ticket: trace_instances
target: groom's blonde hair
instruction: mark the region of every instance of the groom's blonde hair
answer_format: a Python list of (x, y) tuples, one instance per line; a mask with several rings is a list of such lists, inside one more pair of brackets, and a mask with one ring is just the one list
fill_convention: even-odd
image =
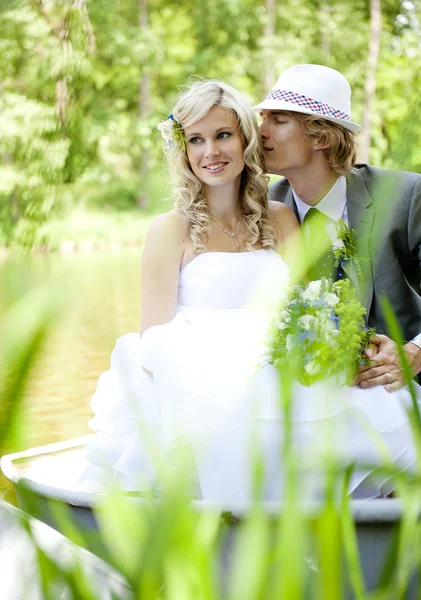
[(296, 112), (288, 112), (289, 115), (294, 118), (300, 123), (304, 133), (315, 139), (320, 143), (329, 146), (323, 152), (329, 164), (335, 173), (339, 175), (347, 175), (352, 169), (355, 164), (357, 155), (357, 143), (355, 135), (340, 125), (319, 117)]
[[(274, 248), (276, 244), (276, 234), (269, 218), (268, 191), (268, 177), (265, 172), (261, 138), (255, 115), (251, 106), (236, 89), (221, 81), (213, 80), (205, 81), (199, 80), (185, 88), (177, 99), (172, 112), (173, 116), (184, 129), (205, 117), (213, 106), (220, 106), (230, 111), (235, 115), (240, 133), (243, 139), (245, 167), (242, 174), (240, 196), (243, 219), (247, 227), (246, 248), (251, 251), (259, 243), (264, 248)], [(187, 153), (187, 142), (183, 145), (176, 142), (165, 150), (170, 166), (175, 185), (175, 207), (182, 211), (190, 220), (189, 236), (195, 252), (204, 251), (206, 239), (211, 230), (212, 225), (206, 200), (203, 194), (202, 183), (192, 171)]]

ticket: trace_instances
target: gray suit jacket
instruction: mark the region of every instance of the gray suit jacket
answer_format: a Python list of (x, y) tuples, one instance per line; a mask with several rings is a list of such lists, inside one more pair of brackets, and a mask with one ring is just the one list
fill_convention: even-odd
[[(363, 275), (360, 280), (361, 300), (367, 310), (368, 325), (376, 328), (377, 332), (389, 334), (379, 301), (380, 294), (386, 294), (392, 306), (407, 342), (421, 332), (421, 175), (413, 173), (380, 169), (364, 164), (357, 164), (347, 178), (347, 202), (349, 226), (357, 230), (358, 255), (361, 259)], [(269, 199), (284, 202), (292, 208), (299, 217), (289, 182), (284, 178), (272, 185), (269, 192)]]

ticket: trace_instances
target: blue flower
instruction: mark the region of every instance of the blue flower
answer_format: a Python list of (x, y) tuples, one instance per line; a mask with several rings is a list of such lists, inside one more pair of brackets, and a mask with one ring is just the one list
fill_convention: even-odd
[(312, 341), (313, 341), (317, 338), (317, 334), (315, 330), (305, 330), (300, 333), (299, 332), (298, 338), (299, 342)]
[(317, 308), (325, 307), (329, 306), (328, 305), (324, 299), (324, 295), (322, 293), (322, 296), (313, 302), (313, 306)]
[(340, 322), (340, 318), (333, 310), (330, 315), (330, 319), (335, 323), (336, 329), (339, 329)]

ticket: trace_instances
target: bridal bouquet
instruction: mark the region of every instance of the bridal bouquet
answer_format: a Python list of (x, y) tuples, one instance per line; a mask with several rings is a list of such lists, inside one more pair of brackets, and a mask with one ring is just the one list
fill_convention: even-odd
[(367, 346), (370, 338), (374, 333), (374, 329), (366, 329), (364, 320), (365, 310), (358, 300), (354, 289), (347, 278), (333, 283), (330, 279), (323, 279), (310, 282), (307, 287), (297, 285), (293, 287), (284, 304), (276, 315), (270, 335), (267, 359), (269, 363), (293, 373), (301, 384), (308, 386), (324, 378), (345, 374), (348, 381), (353, 379), (360, 363), (368, 361), (362, 353)]

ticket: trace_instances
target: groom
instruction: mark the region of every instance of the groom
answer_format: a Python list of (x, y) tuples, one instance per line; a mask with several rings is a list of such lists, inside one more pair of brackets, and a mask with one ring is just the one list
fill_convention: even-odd
[(285, 177), (270, 187), (270, 199), (283, 202), (292, 207), (301, 223), (310, 220), (305, 218), (317, 214), (326, 225), (326, 231), (335, 231), (335, 224), (341, 219), (352, 229), (356, 230), (357, 256), (360, 260), (361, 272), (358, 276), (361, 299), (367, 310), (368, 325), (376, 328), (377, 334), (375, 342), (378, 347), (375, 365), (361, 370), (358, 379), (359, 386), (365, 388), (383, 385), (389, 392), (398, 389), (405, 384), (396, 346), (386, 334), (387, 328), (380, 302), (382, 293), (388, 298), (398, 320), (406, 342), (404, 349), (414, 375), (421, 371), (421, 176), (413, 173), (383, 170), (366, 164), (356, 164), (356, 134), (361, 127), (352, 121), (350, 107), (351, 91), (348, 81), (337, 71), (321, 65), (296, 65), (284, 71), (264, 101), (255, 107), (262, 117), (261, 134), (270, 172)]

